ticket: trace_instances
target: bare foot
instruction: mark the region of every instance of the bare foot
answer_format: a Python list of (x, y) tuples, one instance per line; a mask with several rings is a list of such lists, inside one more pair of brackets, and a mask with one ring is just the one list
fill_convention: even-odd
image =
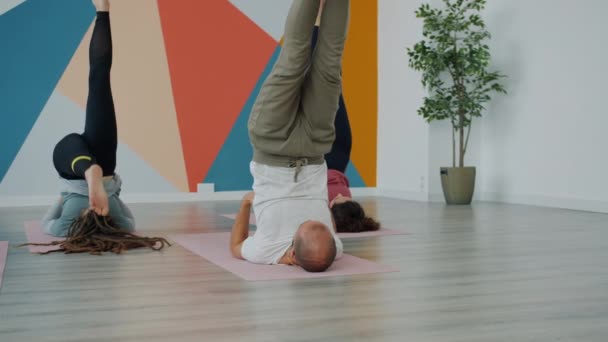
[(95, 5), (97, 13), (98, 12), (108, 12), (110, 7), (109, 0), (92, 0), (94, 5)]
[(108, 199), (103, 183), (103, 171), (99, 165), (94, 165), (85, 170), (85, 176), (88, 186), (89, 191), (89, 195), (90, 209), (95, 211), (99, 215), (103, 216), (107, 216), (109, 212)]

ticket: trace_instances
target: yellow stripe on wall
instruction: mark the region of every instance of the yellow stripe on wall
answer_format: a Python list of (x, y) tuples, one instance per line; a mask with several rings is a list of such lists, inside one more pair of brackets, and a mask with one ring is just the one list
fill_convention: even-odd
[(378, 72), (377, 49), (377, 0), (351, 1), (351, 13), (349, 34), (347, 40), (343, 62), (343, 91), (352, 130), (353, 144), (351, 159), (367, 186), (376, 186), (376, 179), (378, 100), (378, 83), (377, 76)]

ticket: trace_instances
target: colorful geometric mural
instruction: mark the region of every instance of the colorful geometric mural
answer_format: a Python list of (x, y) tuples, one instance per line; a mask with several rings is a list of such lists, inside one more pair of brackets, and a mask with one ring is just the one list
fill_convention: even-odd
[[(261, 86), (271, 69), (280, 51), (281, 32), (291, 0), (130, 0), (112, 2), (111, 18), (114, 49), (112, 84), (117, 113), (121, 149), (128, 152), (119, 154), (118, 171), (131, 168), (131, 175), (144, 174), (155, 183), (149, 185), (165, 192), (168, 186), (178, 191), (196, 191), (198, 183), (214, 183), (217, 191), (250, 189), (252, 181), (249, 171), (251, 152), (246, 126), (249, 113)], [(0, 193), (7, 173), (12, 182), (27, 166), (28, 155), (39, 144), (71, 132), (76, 125), (70, 123), (64, 132), (61, 125), (51, 124), (53, 117), (66, 117), (61, 113), (53, 114), (62, 106), (46, 106), (53, 93), (58, 100), (70, 102), (84, 113), (87, 92), (88, 48), (95, 13), (90, 1), (56, 0), (28, 0), (15, 3), (0, 16), (0, 38), (4, 47), (0, 59), (0, 121)], [(344, 59), (344, 94), (353, 131), (352, 159), (347, 173), (353, 186), (375, 186), (376, 170), (377, 84), (377, 0), (351, 1), (351, 26)], [(37, 124), (36, 134), (29, 135), (42, 112), (46, 116)], [(50, 173), (52, 168), (49, 155), (46, 161)], [(47, 152), (49, 146), (40, 146)]]
[(82, 39), (95, 14), (91, 9), (90, 3), (61, 0), (50, 2), (42, 0), (30, 0), (17, 6), (0, 16), (0, 40), (2, 47), (0, 60), (0, 180), (4, 177), (53, 91), (57, 82), (66, 68), (74, 51)]

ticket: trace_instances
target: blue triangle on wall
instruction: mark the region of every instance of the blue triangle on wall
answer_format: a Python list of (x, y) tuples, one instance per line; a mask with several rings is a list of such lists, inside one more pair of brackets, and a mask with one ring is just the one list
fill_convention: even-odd
[(59, 0), (29, 0), (0, 16), (0, 40), (2, 44), (2, 51), (0, 55), (0, 112), (0, 181), (4, 178), (9, 168), (43, 109), (95, 16), (95, 10), (90, 1)]
[(364, 187), (366, 186), (364, 181), (357, 170), (352, 161), (350, 161), (347, 167), (346, 172), (345, 174), (349, 181), (350, 187)]
[(247, 126), (249, 115), (263, 84), (273, 67), (282, 47), (278, 46), (269, 61), (241, 112), (224, 143), (213, 164), (205, 178), (204, 183), (214, 183), (215, 191), (226, 191), (247, 190), (252, 188), (253, 180), (249, 170), (249, 164), (252, 158), (252, 148), (249, 139)]

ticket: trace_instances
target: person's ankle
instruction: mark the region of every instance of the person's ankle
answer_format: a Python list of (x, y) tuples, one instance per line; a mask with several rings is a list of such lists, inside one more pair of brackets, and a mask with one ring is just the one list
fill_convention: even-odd
[(98, 165), (96, 164), (92, 164), (85, 172), (85, 178), (89, 183), (94, 181), (97, 180), (101, 180), (102, 176), (103, 176), (103, 172), (102, 168)]
[(97, 12), (109, 12), (110, 5), (108, 0), (93, 0), (93, 2)]

